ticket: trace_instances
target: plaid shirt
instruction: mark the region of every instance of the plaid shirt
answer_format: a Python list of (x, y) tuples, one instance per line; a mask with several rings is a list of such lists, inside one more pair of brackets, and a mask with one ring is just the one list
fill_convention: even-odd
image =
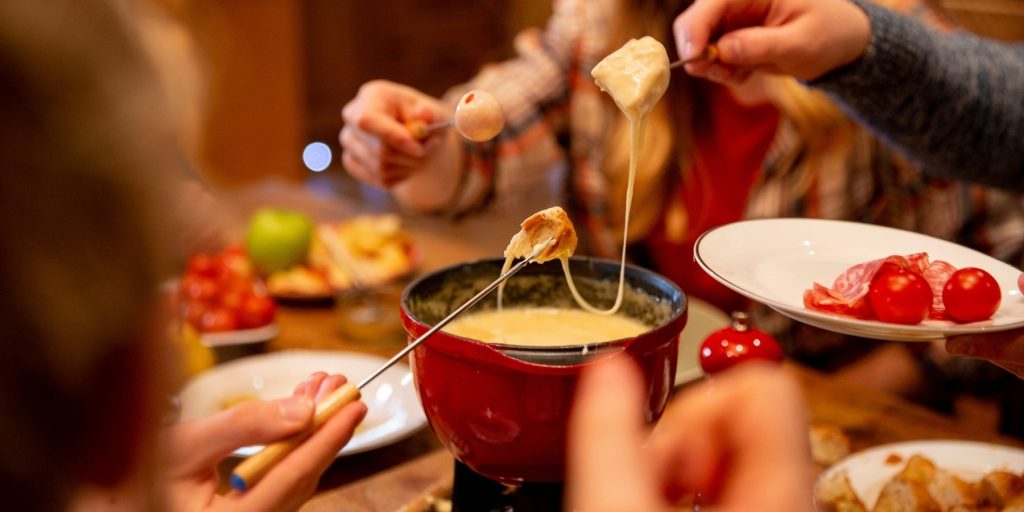
[[(482, 144), (466, 144), (468, 165), (454, 209), (458, 214), (489, 205), (497, 199), (526, 194), (547, 182), (546, 175), (558, 162), (568, 164), (569, 204), (576, 224), (584, 227), (589, 251), (603, 256), (616, 257), (621, 235), (606, 222), (611, 184), (602, 167), (606, 147), (620, 112), (589, 77), (592, 67), (605, 56), (619, 0), (556, 0), (552, 17), (544, 31), (533, 29), (519, 34), (515, 41), (518, 58), (485, 67), (473, 81), (450, 92), (452, 99), (471, 88), (486, 89), (496, 96), (506, 112), (506, 128), (496, 140)], [(808, 165), (804, 155), (808, 148), (792, 122), (783, 115), (744, 213), (744, 218), (805, 217), (849, 220), (898, 227), (961, 243), (1019, 264), (1024, 236), (1024, 208), (1019, 197), (989, 188), (968, 185), (928, 176), (893, 152), (865, 130), (857, 129), (853, 148), (842, 161), (827, 162), (826, 166)], [(880, 3), (936, 25), (945, 23), (918, 0), (888, 0)]]

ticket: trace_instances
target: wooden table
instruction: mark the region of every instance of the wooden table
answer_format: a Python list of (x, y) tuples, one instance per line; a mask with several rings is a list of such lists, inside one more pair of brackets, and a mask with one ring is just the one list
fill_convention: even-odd
[[(338, 460), (323, 476), (316, 496), (302, 509), (306, 511), (367, 511), (396, 510), (436, 488), (449, 485), (453, 471), (453, 459), (440, 445), (430, 429), (425, 428), (407, 439), (380, 449)], [(1014, 441), (992, 432), (970, 429), (948, 417), (940, 415), (891, 395), (835, 383), (824, 374), (791, 363), (786, 367), (801, 383), (812, 422), (838, 426), (850, 437), (854, 451), (891, 442), (926, 439), (967, 439), (1014, 445)], [(271, 350), (304, 349), (356, 351), (386, 356), (394, 353), (399, 347), (361, 344), (344, 339), (338, 331), (333, 307), (282, 307), (279, 318), (281, 335), (269, 345)]]
[[(453, 459), (440, 445), (430, 429), (425, 428), (403, 441), (369, 452), (340, 459), (323, 475), (317, 493), (302, 510), (307, 511), (387, 511), (396, 510), (435, 489), (449, 484), (453, 471)], [(830, 424), (841, 428), (851, 439), (854, 451), (891, 442), (925, 439), (960, 439), (985, 441), (1012, 445), (1017, 443), (994, 432), (968, 428), (951, 419), (887, 394), (846, 386), (832, 381), (823, 374), (790, 364), (787, 368), (801, 383), (812, 423)], [(507, 210), (499, 214), (480, 216), (460, 224), (454, 224), (440, 219), (408, 218), (406, 224), (423, 253), (422, 271), (427, 272), (458, 262), (499, 255), (508, 238), (517, 230), (515, 219), (523, 217)], [(281, 334), (269, 345), (268, 350), (304, 349), (354, 351), (390, 357), (401, 345), (375, 345), (347, 340), (339, 333), (335, 311), (329, 307), (281, 307), (278, 318)], [(367, 204), (352, 205), (334, 199), (315, 201), (304, 191), (291, 193), (273, 187), (249, 193), (246, 203), (301, 207), (318, 220), (336, 220), (367, 209)], [(537, 211), (537, 205), (517, 205), (527, 212)], [(232, 467), (226, 466), (221, 469), (226, 472)]]

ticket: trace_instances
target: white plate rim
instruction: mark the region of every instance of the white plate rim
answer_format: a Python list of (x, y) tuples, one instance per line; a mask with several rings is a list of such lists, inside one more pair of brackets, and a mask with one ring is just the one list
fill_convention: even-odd
[[(876, 446), (849, 455), (829, 467), (820, 474), (814, 485), (814, 496), (820, 483), (840, 471), (846, 471), (852, 486), (861, 500), (869, 510), (873, 509), (878, 493), (884, 484), (905, 467), (907, 459), (914, 454), (922, 455), (933, 461), (937, 466), (963, 478), (978, 479), (976, 475), (965, 475), (964, 470), (980, 474), (1001, 469), (1021, 473), (1024, 469), (1024, 449), (1011, 446), (975, 441), (947, 439), (898, 442)], [(1011, 463), (987, 463), (982, 459), (975, 457), (968, 460), (966, 466), (949, 467), (950, 463), (946, 458), (949, 453), (957, 451), (968, 454), (1001, 455), (1004, 461), (1012, 459), (1019, 461), (1020, 467), (1010, 467)], [(871, 469), (872, 482), (864, 482), (850, 469)], [(892, 464), (886, 464), (884, 460), (893, 454), (899, 455), (902, 461)], [(871, 489), (866, 493), (864, 488), (870, 483)]]
[[(842, 220), (791, 218), (748, 219), (713, 228), (703, 233), (695, 242), (693, 256), (696, 263), (715, 280), (734, 291), (750, 299), (764, 304), (784, 315), (801, 322), (839, 333), (891, 341), (928, 341), (941, 340), (953, 335), (972, 334), (1001, 331), (1024, 327), (1024, 317), (1020, 317), (1015, 321), (1003, 324), (987, 324), (983, 322), (961, 324), (945, 321), (927, 321), (918, 325), (902, 325), (877, 321), (853, 319), (809, 310), (802, 308), (798, 309), (772, 298), (747, 290), (713, 268), (701, 253), (702, 244), (708, 237), (721, 234), (724, 230), (733, 229), (737, 226), (755, 223), (807, 223), (855, 226), (859, 229), (869, 229), (899, 233), (904, 236), (916, 237), (943, 245), (955, 246), (957, 250), (968, 251), (979, 257), (986, 258), (991, 265), (1020, 271), (1008, 264), (985, 254), (950, 241), (923, 234), (885, 226)], [(1016, 285), (1004, 291), (1004, 295), (1020, 295)], [(851, 266), (861, 262), (850, 262)]]
[[(403, 440), (423, 428), (427, 423), (426, 417), (422, 409), (409, 366), (403, 362), (397, 362), (363, 390), (363, 397), (370, 396), (381, 382), (390, 382), (389, 378), (399, 380), (399, 386), (410, 386), (410, 396), (415, 403), (404, 405), (405, 420), (396, 428), (386, 429), (380, 432), (375, 432), (389, 421), (377, 425), (367, 431), (357, 432), (352, 438), (338, 453), (336, 457), (348, 456), (368, 451)], [(218, 372), (231, 371), (239, 366), (261, 365), (280, 359), (323, 359), (328, 366), (332, 360), (346, 365), (355, 360), (371, 369), (381, 366), (387, 360), (379, 356), (360, 352), (292, 349), (272, 352), (240, 358), (214, 367), (192, 378), (182, 387), (179, 396), (190, 386), (202, 381), (214, 379)], [(261, 444), (237, 449), (231, 455), (238, 457), (247, 457), (256, 453), (263, 448)], [(366, 375), (345, 375), (355, 383)]]

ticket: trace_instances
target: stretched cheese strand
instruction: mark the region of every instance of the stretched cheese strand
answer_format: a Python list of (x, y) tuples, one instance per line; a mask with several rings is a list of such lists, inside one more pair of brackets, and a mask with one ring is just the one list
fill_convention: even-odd
[[(571, 250), (558, 254), (568, 284), (573, 298), (582, 309), (593, 314), (612, 315), (618, 312), (623, 302), (625, 287), (625, 270), (630, 218), (635, 178), (639, 156), (642, 148), (647, 116), (666, 91), (669, 83), (669, 61), (664, 46), (652, 37), (631, 40), (597, 64), (591, 73), (599, 87), (610, 95), (630, 123), (630, 152), (618, 289), (614, 304), (607, 310), (598, 309), (585, 300), (578, 291), (573, 280), (568, 261)], [(508, 269), (517, 254), (525, 251), (518, 242), (519, 237), (528, 235), (528, 224), (524, 222), (524, 230), (515, 236), (506, 252), (506, 259), (503, 269)], [(498, 310), (503, 310), (503, 287), (498, 288)], [(573, 233), (571, 246), (575, 249), (575, 234)], [(558, 213), (564, 217), (564, 211), (557, 209)], [(569, 223), (566, 216), (564, 222)]]
[[(625, 284), (624, 280), (629, 222), (633, 195), (635, 177), (639, 155), (642, 148), (646, 118), (646, 113), (635, 115), (628, 111), (627, 113), (630, 124), (630, 156), (626, 196), (625, 213), (618, 288), (615, 302), (609, 309), (603, 310), (596, 308), (583, 298), (575, 285), (569, 265), (568, 258), (572, 251), (564, 252), (559, 258), (571, 293), (576, 303), (584, 310), (591, 313), (601, 315), (614, 315), (621, 307), (624, 298)], [(514, 249), (518, 238), (526, 232), (522, 232), (514, 238), (506, 252), (506, 257), (502, 269), (502, 274), (508, 271), (518, 254)], [(502, 283), (498, 288), (497, 301), (497, 307), (499, 312), (503, 311), (503, 291), (506, 283)], [(519, 252), (523, 252), (522, 247), (518, 247)], [(574, 238), (572, 246), (576, 247)]]
[(574, 298), (581, 308), (594, 314), (613, 315), (622, 307), (625, 285), (624, 279), (631, 208), (637, 164), (642, 147), (647, 116), (666, 91), (669, 83), (669, 60), (663, 45), (652, 37), (647, 37), (631, 40), (597, 64), (591, 73), (599, 87), (610, 95), (630, 123), (630, 156), (626, 196), (619, 284), (615, 302), (609, 310), (600, 310), (592, 306), (578, 293), (571, 275), (567, 260), (562, 262), (565, 275)]
[[(601, 315), (612, 315), (618, 312), (622, 304), (624, 296), (624, 279), (629, 222), (638, 157), (642, 147), (646, 117), (643, 115), (638, 118), (630, 118), (630, 153), (629, 170), (626, 195), (624, 226), (618, 288), (615, 303), (607, 310), (601, 310), (593, 306), (582, 297), (574, 284), (567, 258), (561, 258), (562, 267), (573, 298), (580, 307), (586, 311)], [(511, 264), (507, 260), (506, 265)]]
[[(625, 288), (624, 283), (628, 230), (638, 156), (642, 146), (646, 116), (636, 119), (630, 119), (630, 156), (625, 213), (622, 251), (621, 256), (618, 288), (615, 302), (609, 309), (603, 310), (596, 308), (583, 298), (575, 285), (568, 262), (568, 255), (559, 257), (570, 291), (576, 303), (584, 310), (591, 313), (601, 315), (614, 315), (621, 307), (623, 301)], [(501, 274), (507, 272), (511, 267), (516, 255), (510, 251), (506, 251), (506, 255)], [(497, 295), (497, 309), (499, 313), (503, 311), (503, 294), (505, 283), (501, 283), (498, 288)], [(504, 342), (504, 334), (499, 330), (501, 341)]]

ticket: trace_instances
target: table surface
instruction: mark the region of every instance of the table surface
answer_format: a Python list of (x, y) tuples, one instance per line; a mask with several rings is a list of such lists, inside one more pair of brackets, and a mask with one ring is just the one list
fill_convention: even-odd
[[(436, 488), (449, 485), (453, 469), (452, 457), (443, 449), (429, 428), (425, 428), (408, 438), (377, 450), (340, 459), (324, 474), (317, 494), (302, 510), (362, 511), (395, 510)], [(1011, 444), (1015, 442), (996, 433), (971, 429), (953, 420), (891, 395), (837, 383), (821, 373), (790, 363), (786, 370), (796, 376), (802, 387), (812, 423), (832, 424), (840, 428), (850, 437), (854, 451), (891, 442), (927, 439), (966, 439)], [(294, 348), (369, 352), (384, 356), (394, 353), (396, 347), (363, 345), (344, 340), (337, 331), (335, 315), (331, 308), (285, 308), (280, 309), (281, 335), (271, 343), (270, 350), (284, 350)]]
[[(428, 428), (420, 434), (383, 450), (366, 454), (362, 458), (340, 459), (327, 473), (318, 492), (302, 510), (307, 512), (324, 511), (366, 512), (399, 510), (433, 492), (450, 487), (453, 473), (453, 459), (446, 450), (438, 447)], [(837, 384), (818, 372), (795, 365), (786, 366), (800, 383), (808, 406), (810, 423), (837, 425), (850, 438), (853, 451), (894, 442), (935, 439), (961, 439), (1020, 446), (1017, 442), (992, 432), (972, 430), (950, 419), (891, 395)], [(377, 473), (357, 481), (349, 479), (355, 475), (366, 475), (365, 464), (373, 464)], [(404, 457), (405, 462), (385, 470), (384, 461), (401, 461)]]
[[(406, 439), (373, 451), (338, 459), (322, 477), (317, 493), (304, 507), (303, 511), (368, 511), (397, 510), (435, 489), (449, 485), (453, 471), (453, 459), (441, 446), (429, 428), (424, 428)], [(891, 442), (927, 439), (962, 439), (1012, 444), (1016, 442), (994, 432), (971, 429), (953, 420), (888, 394), (852, 387), (834, 382), (824, 375), (796, 365), (786, 367), (801, 383), (812, 423), (830, 424), (839, 427), (850, 437), (854, 451)], [(426, 272), (457, 262), (498, 255), (516, 227), (507, 214), (502, 219), (481, 217), (459, 224), (440, 219), (408, 219), (407, 227), (424, 255), (420, 270)], [(336, 313), (330, 305), (315, 307), (280, 307), (278, 317), (280, 335), (268, 345), (267, 350), (304, 349), (354, 351), (390, 356), (401, 347), (395, 344), (375, 345), (348, 340), (339, 332)], [(300, 204), (318, 220), (334, 220), (350, 215), (354, 209), (336, 201), (311, 204), (307, 193), (301, 192), (289, 201)], [(275, 198), (274, 203), (288, 205), (289, 195), (274, 190), (250, 195), (244, 203), (265, 203), (266, 195)], [(233, 466), (229, 462), (221, 469), (226, 472)]]

